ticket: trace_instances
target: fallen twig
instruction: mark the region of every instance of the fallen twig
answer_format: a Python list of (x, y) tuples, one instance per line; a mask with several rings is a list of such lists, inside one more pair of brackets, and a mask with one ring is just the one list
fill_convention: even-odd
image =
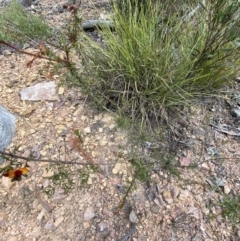
[(238, 133), (232, 130), (229, 130), (229, 131), (222, 128), (213, 124), (210, 124), (211, 126), (216, 128), (217, 131), (227, 134), (233, 136), (240, 136), (240, 133)]

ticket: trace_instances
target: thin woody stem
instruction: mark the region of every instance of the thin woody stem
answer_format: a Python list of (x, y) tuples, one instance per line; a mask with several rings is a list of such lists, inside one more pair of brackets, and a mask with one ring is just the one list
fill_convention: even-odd
[(53, 160), (49, 159), (37, 159), (30, 157), (22, 157), (24, 156), (14, 154), (9, 152), (1, 151), (0, 150), (0, 154), (3, 156), (6, 156), (20, 159), (28, 161), (45, 162), (51, 163), (55, 163), (60, 164), (58, 163), (68, 164), (72, 164), (89, 165), (113, 165), (110, 163), (105, 163), (107, 162), (99, 163), (86, 163), (82, 162), (68, 161)]
[(57, 63), (63, 62), (67, 64), (69, 63), (65, 60), (60, 58), (56, 59), (52, 59), (38, 53), (34, 54), (35, 53), (30, 53), (26, 51), (20, 49), (0, 39), (0, 44), (6, 45), (7, 46), (15, 50), (20, 53), (32, 56), (38, 58), (40, 58), (45, 59), (50, 61), (59, 62)]

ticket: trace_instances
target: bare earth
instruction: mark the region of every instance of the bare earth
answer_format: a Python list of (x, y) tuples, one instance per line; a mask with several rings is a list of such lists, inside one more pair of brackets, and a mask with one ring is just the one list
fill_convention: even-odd
[[(90, 107), (87, 96), (83, 95), (80, 89), (60, 86), (60, 76), (54, 74), (44, 60), (36, 60), (30, 69), (25, 65), (32, 58), (6, 49), (0, 52), (0, 64), (1, 68), (0, 81), (0, 103), (17, 117), (17, 132), (13, 141), (8, 150), (14, 151), (14, 147), (19, 146), (17, 153), (27, 157), (31, 153), (35, 153), (38, 158), (56, 160), (77, 162), (77, 164), (59, 166), (43, 162), (28, 162), (30, 173), (19, 182), (13, 182), (7, 177), (0, 178), (0, 241), (87, 241), (91, 240), (122, 241), (132, 240), (137, 241), (216, 241), (240, 241), (240, 227), (237, 223), (234, 231), (230, 223), (222, 217), (222, 209), (218, 204), (224, 195), (235, 196), (240, 194), (240, 164), (238, 159), (240, 154), (238, 129), (240, 121), (231, 114), (231, 108), (224, 101), (209, 99), (204, 105), (192, 107), (185, 123), (178, 122), (178, 144), (183, 143), (177, 157), (173, 157), (179, 165), (180, 176), (171, 175), (161, 166), (156, 166), (150, 175), (152, 181), (148, 183), (137, 182), (133, 190), (128, 196), (123, 208), (117, 210), (132, 179), (133, 169), (127, 157), (129, 150), (127, 143), (127, 133), (117, 128), (114, 122), (114, 116), (108, 113), (100, 112)], [(21, 90), (34, 84), (54, 80), (58, 85), (57, 91), (58, 99), (54, 101), (22, 101), (19, 94)], [(61, 25), (68, 13), (55, 10), (65, 2), (63, 1), (40, 0), (41, 10), (50, 24)], [(96, 4), (104, 1), (82, 2), (85, 20), (106, 16), (110, 14), (104, 4)], [(73, 181), (71, 189), (61, 184), (54, 184), (51, 178), (63, 167)], [(240, 91), (240, 86), (237, 82), (234, 86), (228, 87), (226, 99), (230, 102), (230, 93)], [(100, 164), (98, 170), (85, 167), (83, 163)], [(74, 133), (77, 129), (82, 134), (83, 144), (79, 140)], [(85, 184), (81, 183), (85, 172), (89, 174)], [(199, 168), (187, 168), (192, 163), (197, 163)], [(37, 51), (30, 46), (27, 51)], [(150, 148), (145, 147), (146, 154), (150, 152)], [(224, 129), (224, 124), (233, 128)], [(172, 144), (177, 143), (176, 139), (172, 139)], [(166, 144), (155, 143), (158, 147)], [(24, 165), (24, 160), (17, 160)], [(40, 9), (39, 5), (34, 8)]]

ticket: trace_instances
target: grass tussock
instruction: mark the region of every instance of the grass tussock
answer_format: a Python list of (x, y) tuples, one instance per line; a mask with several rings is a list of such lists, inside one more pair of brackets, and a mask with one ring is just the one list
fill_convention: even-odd
[(17, 1), (14, 0), (9, 3), (7, 7), (1, 10), (0, 11), (0, 27), (1, 25), (0, 34), (0, 39), (7, 42), (18, 43), (22, 44), (29, 40), (35, 39), (46, 39), (50, 37), (51, 33), (50, 28), (40, 16), (36, 16), (32, 14), (23, 8)]
[(117, 3), (113, 2), (114, 13), (112, 18), (115, 28), (114, 32), (107, 28), (103, 28), (101, 32), (104, 40), (104, 48), (93, 41), (87, 39), (85, 54), (85, 68), (88, 78), (82, 78), (79, 84), (90, 89), (89, 94), (99, 102), (108, 108), (116, 110), (120, 115), (127, 116), (143, 125), (156, 123), (169, 108), (185, 105), (197, 97), (215, 94), (217, 90), (234, 76), (239, 56), (239, 48), (238, 44), (240, 19), (239, 12), (240, 3), (236, 1), (212, 0), (197, 4), (187, 0), (181, 7), (181, 12), (172, 10), (172, 1), (166, 1), (145, 2), (138, 5), (136, 0), (126, 0), (124, 7), (130, 9), (124, 13)]

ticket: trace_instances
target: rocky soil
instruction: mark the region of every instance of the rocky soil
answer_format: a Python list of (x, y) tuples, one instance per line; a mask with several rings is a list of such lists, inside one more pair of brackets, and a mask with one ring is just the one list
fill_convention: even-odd
[[(132, 191), (127, 197), (122, 209), (118, 209), (132, 180), (134, 171), (127, 155), (130, 151), (127, 132), (118, 129), (114, 121), (114, 114), (100, 112), (91, 107), (87, 96), (83, 95), (80, 89), (60, 85), (60, 76), (54, 73), (45, 60), (36, 60), (30, 69), (25, 65), (32, 58), (4, 48), (0, 53), (1, 74), (0, 79), (0, 103), (16, 116), (16, 134), (8, 150), (13, 151), (18, 146), (16, 154), (28, 157), (31, 153), (35, 158), (57, 160), (75, 163), (70, 165), (42, 162), (28, 161), (30, 173), (20, 181), (14, 183), (7, 177), (0, 177), (0, 241), (46, 241), (61, 240), (76, 241), (90, 240), (123, 241), (131, 240), (138, 241), (184, 241), (188, 240), (199, 241), (240, 241), (240, 227), (237, 223), (234, 230), (230, 222), (224, 219), (220, 202), (224, 196), (236, 197), (240, 190), (240, 165), (239, 161), (240, 151), (239, 147), (240, 125), (238, 113), (240, 86), (237, 81), (231, 86), (224, 89), (227, 101), (211, 98), (204, 100), (201, 105), (196, 105), (188, 109), (186, 119), (176, 122), (174, 133), (166, 133), (168, 143), (144, 143), (141, 147), (147, 155), (154, 150), (164, 153), (164, 149), (178, 149), (177, 155), (170, 160), (177, 164), (177, 175), (171, 174), (166, 163), (156, 163), (150, 175), (151, 181), (143, 183), (137, 181)], [(68, 14), (62, 7), (64, 1), (39, 0), (26, 7), (35, 14), (42, 13), (50, 24), (61, 26)], [(51, 81), (55, 83), (54, 90), (47, 99), (36, 101), (25, 99), (20, 95), (21, 91), (30, 86)], [(82, 9), (85, 19), (106, 17), (110, 13), (108, 3), (101, 1), (88, 1), (82, 0)], [(37, 51), (30, 45), (26, 50), (32, 52)], [(26, 161), (18, 159), (19, 164), (24, 165)], [(76, 131), (81, 134), (82, 141), (76, 135)], [(190, 168), (192, 164), (196, 164), (198, 168)], [(93, 36), (99, 36), (94, 31)], [(64, 173), (69, 174), (65, 178)]]

